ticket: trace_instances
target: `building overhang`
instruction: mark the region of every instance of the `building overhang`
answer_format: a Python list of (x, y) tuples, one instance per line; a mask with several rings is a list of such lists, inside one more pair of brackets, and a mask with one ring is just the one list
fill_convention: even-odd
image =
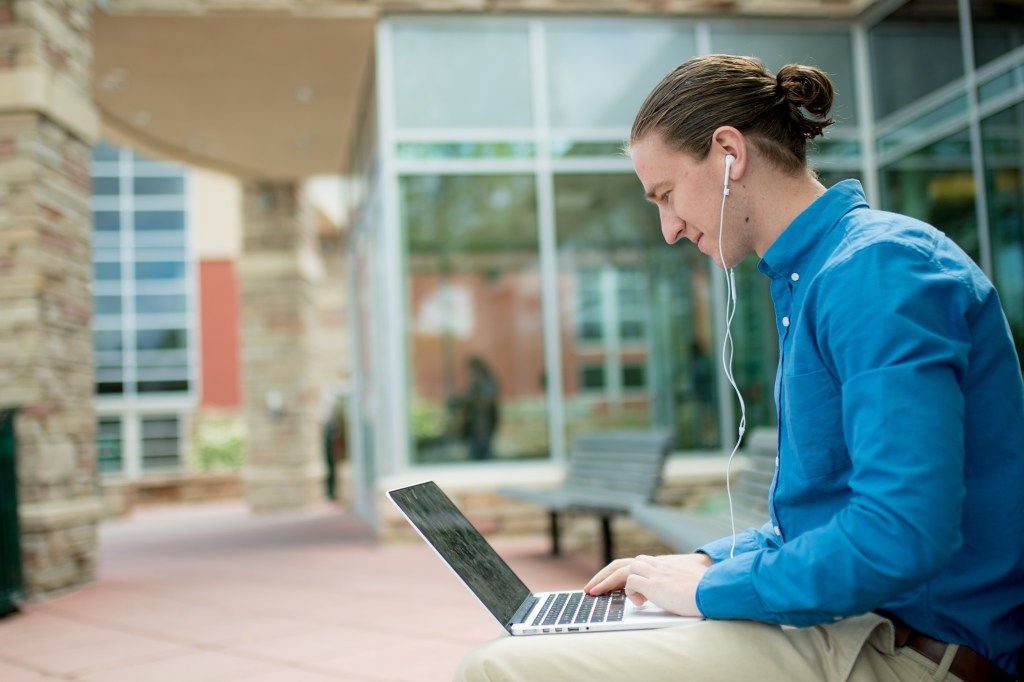
[(730, 16), (853, 18), (877, 0), (316, 0), (97, 0), (93, 29), (94, 74), (93, 89), (104, 137), (158, 157), (177, 160), (227, 173), (248, 181), (289, 182), (320, 174), (347, 174), (360, 110), (372, 88), (376, 20), (392, 12), (519, 14), (579, 13), (640, 16)]

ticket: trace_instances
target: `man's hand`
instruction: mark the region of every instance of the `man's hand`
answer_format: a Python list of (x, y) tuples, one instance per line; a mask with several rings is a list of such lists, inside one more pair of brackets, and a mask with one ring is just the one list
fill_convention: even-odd
[(653, 556), (641, 555), (632, 559), (618, 559), (599, 571), (583, 589), (590, 594), (603, 594), (612, 590), (625, 588), (627, 595), (638, 607), (648, 601), (670, 612), (686, 616), (702, 616), (696, 604), (696, 592), (698, 584), (712, 562), (709, 556), (702, 554)]

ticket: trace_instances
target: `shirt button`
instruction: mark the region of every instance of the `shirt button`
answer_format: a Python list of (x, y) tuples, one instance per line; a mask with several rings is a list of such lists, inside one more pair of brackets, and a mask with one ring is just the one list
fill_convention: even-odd
[(781, 530), (779, 526), (774, 526), (773, 531), (774, 529), (774, 533), (778, 536), (781, 536)]
[(790, 319), (787, 315), (782, 318), (782, 322), (783, 326), (788, 328), (790, 325)]
[(775, 466), (778, 467), (780, 462), (780, 460), (778, 456), (775, 459)]
[(798, 281), (800, 277), (799, 273), (795, 272), (791, 274), (791, 280), (795, 282), (796, 281)]

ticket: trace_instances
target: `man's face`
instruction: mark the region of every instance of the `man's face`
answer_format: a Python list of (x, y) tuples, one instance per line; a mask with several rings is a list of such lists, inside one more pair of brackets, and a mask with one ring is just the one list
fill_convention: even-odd
[[(667, 243), (674, 244), (684, 237), (694, 243), (701, 252), (710, 257), (721, 267), (722, 261), (719, 251), (719, 230), (724, 171), (724, 165), (718, 168), (712, 155), (702, 161), (696, 161), (690, 155), (675, 150), (666, 145), (659, 134), (649, 134), (631, 145), (631, 156), (635, 171), (643, 186), (647, 199), (658, 207), (662, 232)], [(735, 238), (727, 237), (723, 247), (726, 262), (732, 267), (742, 260), (749, 252), (736, 234)]]

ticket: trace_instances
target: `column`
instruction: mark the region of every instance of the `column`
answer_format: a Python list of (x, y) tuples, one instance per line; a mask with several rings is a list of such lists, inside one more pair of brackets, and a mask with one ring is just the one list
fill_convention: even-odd
[(321, 427), (323, 395), (315, 361), (315, 336), (317, 313), (312, 285), (317, 275), (312, 212), (294, 184), (246, 184), (243, 193), (243, 251), (241, 263), (243, 397), (247, 433), (244, 472), (247, 499), (252, 510), (261, 511), (306, 507), (324, 499), (326, 469)]
[(100, 511), (96, 465), (95, 420), (93, 404), (90, 171), (90, 150), (100, 127), (90, 91), (92, 2), (85, 0), (20, 0), (0, 5), (0, 301), (0, 405), (19, 408), (16, 424), (19, 512), (26, 587), (31, 598), (63, 591), (90, 581), (95, 575), (96, 528)]

